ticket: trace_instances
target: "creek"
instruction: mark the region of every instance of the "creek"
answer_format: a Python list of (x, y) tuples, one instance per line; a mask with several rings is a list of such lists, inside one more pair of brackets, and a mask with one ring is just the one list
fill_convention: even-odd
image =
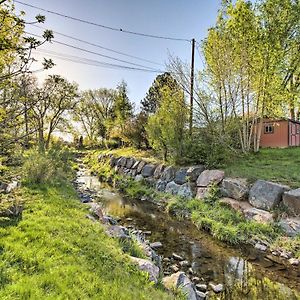
[(213, 291), (209, 299), (262, 299), (266, 300), (285, 299), (300, 299), (300, 267), (287, 266), (266, 254), (249, 247), (235, 248), (215, 240), (208, 234), (199, 230), (188, 220), (179, 220), (166, 213), (162, 207), (149, 201), (142, 201), (138, 199), (129, 199), (123, 196), (116, 190), (99, 181), (97, 177), (92, 175), (82, 166), (77, 173), (77, 182), (81, 190), (90, 192), (94, 201), (102, 204), (105, 213), (118, 218), (120, 224), (130, 229), (139, 231), (151, 242), (161, 242), (162, 246), (156, 249), (157, 253), (163, 257), (163, 269), (166, 274), (173, 273), (172, 269), (176, 263), (172, 258), (173, 252), (182, 257), (190, 264), (182, 267), (177, 263), (177, 267), (189, 274), (191, 279), (197, 277), (199, 282), (207, 284), (211, 282), (224, 284), (224, 291), (216, 296)]

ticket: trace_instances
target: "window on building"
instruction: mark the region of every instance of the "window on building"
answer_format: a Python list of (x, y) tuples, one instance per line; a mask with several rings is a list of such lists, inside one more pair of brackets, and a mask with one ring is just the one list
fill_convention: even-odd
[(274, 126), (271, 124), (265, 124), (264, 131), (265, 134), (270, 134), (274, 133)]

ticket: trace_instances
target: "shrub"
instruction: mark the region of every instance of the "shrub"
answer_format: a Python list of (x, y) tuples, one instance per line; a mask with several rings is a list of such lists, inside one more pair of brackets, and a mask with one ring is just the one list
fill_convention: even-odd
[(30, 151), (27, 153), (25, 161), (23, 166), (23, 170), (24, 178), (27, 183), (35, 184), (52, 183), (62, 178), (66, 178), (71, 170), (69, 162), (72, 153), (68, 150), (59, 148), (52, 148), (46, 153), (42, 153), (35, 151)]

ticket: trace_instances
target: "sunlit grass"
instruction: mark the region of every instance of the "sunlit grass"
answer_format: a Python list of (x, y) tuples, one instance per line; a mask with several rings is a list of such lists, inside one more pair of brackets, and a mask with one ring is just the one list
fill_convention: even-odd
[(296, 188), (300, 186), (300, 174), (298, 166), (300, 162), (300, 147), (294, 147), (296, 148), (278, 149), (261, 149), (259, 153), (251, 154), (238, 158), (236, 158), (230, 162), (226, 168), (226, 174), (230, 176), (248, 178), (252, 181), (259, 179), (263, 179), (289, 185)]
[(106, 236), (100, 224), (92, 222), (85, 217), (87, 212), (85, 208), (77, 199), (75, 192), (71, 186), (64, 184), (48, 187), (38, 188), (31, 187), (23, 188), (23, 196), (26, 200), (26, 205), (22, 219), (15, 223), (2, 223), (0, 230), (0, 299), (172, 299), (172, 297), (164, 292), (153, 287), (148, 281), (146, 276), (129, 263), (127, 256), (122, 252), (121, 247), (126, 248), (132, 254), (141, 255), (136, 245), (121, 245), (116, 241)]

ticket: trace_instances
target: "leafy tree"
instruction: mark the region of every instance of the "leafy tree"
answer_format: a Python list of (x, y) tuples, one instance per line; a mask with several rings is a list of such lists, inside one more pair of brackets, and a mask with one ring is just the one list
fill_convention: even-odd
[(128, 92), (127, 85), (125, 81), (123, 81), (117, 86), (116, 91), (115, 100), (113, 108), (114, 119), (113, 120), (112, 127), (110, 131), (110, 137), (116, 139), (118, 139), (124, 142), (126, 139), (124, 132), (125, 134), (125, 125), (128, 120), (133, 116), (133, 106), (130, 101), (128, 97)]
[(63, 125), (65, 122), (66, 113), (74, 108), (76, 104), (75, 100), (78, 96), (77, 85), (73, 83), (70, 83), (65, 79), (58, 75), (50, 75), (45, 81), (42, 88), (37, 88), (34, 92), (33, 97), (33, 101), (35, 101), (35, 105), (32, 109), (35, 127), (38, 133), (38, 137), (39, 147), (41, 151), (48, 148), (51, 140), (51, 137), (55, 129), (57, 129), (59, 125)]
[(140, 112), (140, 113), (130, 119), (125, 123), (124, 138), (125, 138), (127, 143), (131, 144), (137, 148), (149, 148), (149, 143), (146, 132), (145, 125), (148, 121), (148, 117), (144, 112)]
[(100, 88), (102, 89), (90, 90), (86, 91), (82, 93), (79, 103), (74, 111), (75, 120), (80, 122), (83, 128), (85, 134), (91, 143), (93, 143), (97, 141), (98, 136), (104, 139), (107, 139), (107, 134), (111, 126), (114, 115), (113, 110), (115, 99), (116, 92), (112, 89)]
[(151, 146), (156, 150), (161, 151), (165, 161), (170, 156), (177, 161), (180, 159), (183, 153), (183, 149), (185, 137), (185, 129), (187, 122), (188, 110), (185, 104), (183, 93), (182, 91), (174, 91), (166, 86), (160, 90), (162, 96), (162, 100), (160, 106), (155, 114), (151, 115), (148, 120), (148, 124), (146, 125), (146, 129)]
[(179, 88), (178, 84), (171, 74), (167, 72), (164, 73), (160, 75), (158, 75), (152, 84), (147, 93), (145, 98), (141, 101), (141, 110), (147, 114), (154, 114), (157, 110), (162, 100), (163, 95), (162, 95), (161, 91), (165, 86), (170, 88), (171, 90), (175, 90)]

